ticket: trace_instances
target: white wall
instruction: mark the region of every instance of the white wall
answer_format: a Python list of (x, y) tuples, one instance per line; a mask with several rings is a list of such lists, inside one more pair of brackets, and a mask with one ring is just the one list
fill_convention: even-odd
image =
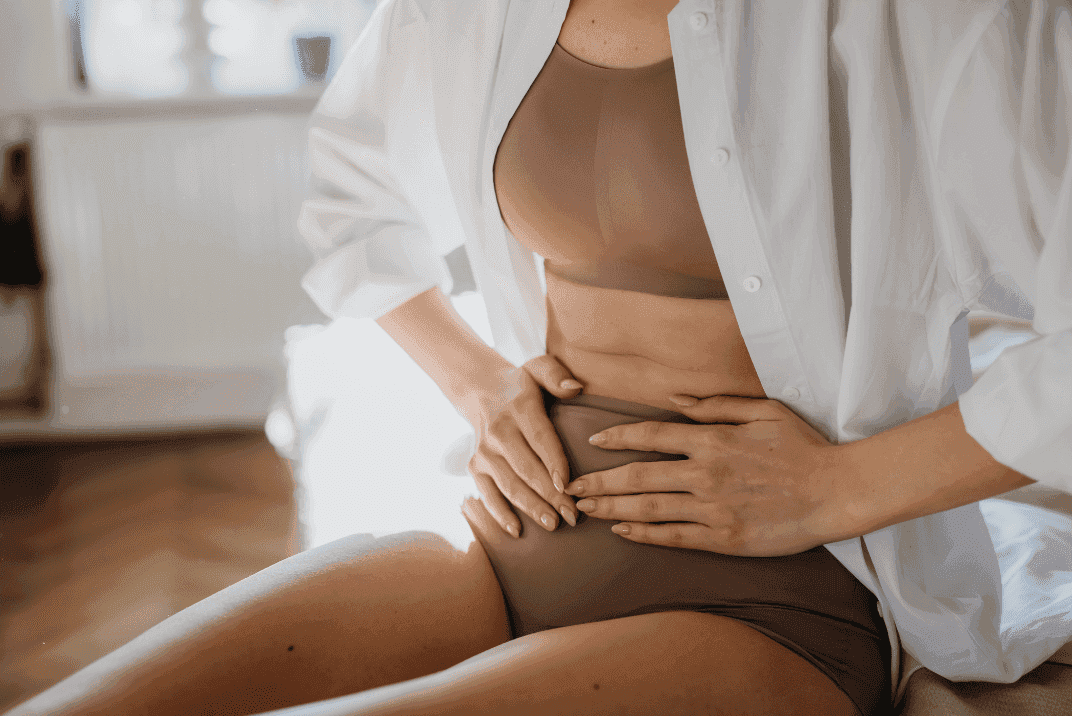
[(60, 101), (70, 90), (69, 54), (63, 44), (66, 37), (66, 22), (53, 22), (54, 0), (0, 0), (0, 115), (27, 111), (32, 108), (50, 105)]

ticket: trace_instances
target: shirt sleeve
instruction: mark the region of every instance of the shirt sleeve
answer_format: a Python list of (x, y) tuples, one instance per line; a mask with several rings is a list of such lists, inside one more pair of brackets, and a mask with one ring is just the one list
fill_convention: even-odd
[(303, 277), (302, 286), (325, 315), (377, 319), (423, 291), (438, 286), (449, 295), (454, 279), (435, 239), (427, 229), (430, 220), (413, 207), (421, 203), (412, 188), (419, 182), (411, 157), (422, 152), (428, 156), (428, 135), (419, 128), (431, 122), (424, 30), (425, 19), (411, 3), (384, 0), (379, 3), (315, 109), (309, 123), (309, 159), (312, 194), (303, 202), (297, 227), (316, 258), (315, 264)]
[(1041, 483), (1072, 493), (1072, 160), (1072, 4), (1068, 0), (1008, 2), (980, 38), (950, 91), (937, 162), (946, 202), (946, 221), (957, 226), (967, 250), (958, 268), (965, 273), (984, 267), (961, 283), (977, 282), (970, 306), (1030, 320), (1036, 338), (1005, 350), (958, 400), (967, 432), (1001, 463)]

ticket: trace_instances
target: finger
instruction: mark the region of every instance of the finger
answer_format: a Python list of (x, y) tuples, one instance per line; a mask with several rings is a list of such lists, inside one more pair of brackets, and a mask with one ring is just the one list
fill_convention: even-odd
[(626, 539), (634, 542), (680, 548), (713, 550), (714, 543), (712, 537), (713, 531), (705, 525), (687, 522), (660, 524), (653, 524), (628, 522), (612, 526), (612, 531)]
[(474, 535), (479, 534), (491, 535), (502, 528), (486, 506), (486, 499), (478, 496), (469, 495), (462, 501), (461, 510), (474, 530)]
[[(543, 523), (544, 509), (549, 506), (552, 511), (571, 513), (576, 517), (573, 500), (558, 490), (551, 477), (546, 466), (546, 462), (534, 449), (526, 434), (527, 430), (516, 429), (512, 439), (499, 441), (493, 446), (501, 448), (500, 453), (512, 470), (546, 504), (538, 506), (541, 512), (533, 518), (539, 523)], [(555, 467), (568, 479), (568, 465), (560, 444), (557, 449), (561, 455), (559, 467)], [(546, 443), (551, 440), (558, 442), (558, 436), (551, 428), (553, 435), (543, 434), (540, 439), (544, 444), (543, 450), (546, 451)], [(524, 422), (529, 419), (527, 412), (522, 412), (517, 419)], [(552, 530), (557, 524), (557, 518), (553, 517)], [(527, 514), (534, 514), (527, 510)]]
[(585, 474), (576, 479), (566, 488), (565, 493), (572, 496), (626, 495), (647, 493), (692, 492), (695, 482), (695, 464), (689, 460), (678, 461), (634, 462), (607, 470)]
[[(511, 503), (530, 516), (537, 523), (552, 532), (557, 526), (558, 518), (554, 507), (545, 500), (523, 479), (518, 474), (507, 459), (500, 455), (489, 455), (490, 468), (489, 472), (502, 495)], [(533, 461), (538, 463), (533, 456)]]
[(483, 473), (478, 473), (473, 475), (475, 483), (482, 496), (483, 501), (488, 511), (503, 530), (515, 538), (520, 536), (522, 524), (513, 511), (509, 503), (501, 493), (491, 476)]
[(561, 362), (552, 355), (545, 354), (534, 358), (524, 364), (525, 370), (543, 387), (557, 397), (572, 397), (584, 387)]
[(705, 516), (701, 511), (702, 504), (693, 495), (686, 493), (652, 493), (641, 495), (613, 496), (601, 496), (597, 498), (586, 498), (577, 503), (577, 507), (590, 516), (602, 519), (643, 522), (689, 521), (697, 522), (703, 520)]
[(707, 423), (722, 423), (739, 424), (761, 420), (775, 420), (784, 417), (785, 406), (779, 401), (768, 399), (726, 395), (716, 395), (698, 401), (697, 405), (689, 406), (675, 405), (675, 409), (695, 420)]
[(573, 504), (561, 497), (569, 478), (569, 464), (556, 429), (541, 405), (539, 410), (521, 412), (517, 417), (517, 423), (528, 444), (548, 474), (553, 492), (537, 489), (550, 503), (560, 505)]
[(687, 455), (691, 457), (703, 447), (732, 429), (730, 426), (698, 425), (653, 421), (621, 424), (604, 430), (596, 434), (604, 436), (604, 441), (591, 443), (603, 449), (629, 449)]

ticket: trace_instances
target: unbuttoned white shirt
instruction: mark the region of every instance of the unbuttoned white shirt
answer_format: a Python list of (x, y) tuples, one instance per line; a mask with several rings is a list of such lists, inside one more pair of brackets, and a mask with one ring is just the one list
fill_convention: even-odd
[[(1072, 17), (1069, 1), (838, 0), (681, 0), (667, 16), (689, 168), (701, 212), (746, 346), (768, 397), (782, 401), (836, 444), (865, 438), (959, 400), (966, 429), (998, 461), (1044, 484), (1072, 493)], [(377, 318), (428, 288), (453, 286), (444, 257), (463, 244), (487, 309), (496, 350), (516, 366), (547, 351), (543, 263), (505, 227), (493, 187), (492, 163), (508, 122), (554, 48), (569, 0), (383, 0), (315, 109), (310, 130), (311, 170), (318, 192), (304, 203), (298, 225), (318, 258), (302, 284), (327, 315)], [(952, 680), (1015, 681), (1072, 638), (1072, 526), (1066, 516), (994, 498), (896, 525), (825, 547), (878, 597), (893, 649), (897, 696), (919, 663)], [(1030, 322), (1037, 338), (1005, 350), (972, 386), (965, 315), (974, 308)], [(835, 203), (831, 167), (831, 108), (848, 121), (850, 195)], [(849, 211), (848, 231), (835, 231), (834, 213)]]

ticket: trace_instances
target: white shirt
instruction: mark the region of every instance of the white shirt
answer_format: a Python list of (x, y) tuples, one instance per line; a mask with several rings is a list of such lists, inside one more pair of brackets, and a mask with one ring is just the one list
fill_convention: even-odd
[[(865, 438), (959, 400), (967, 431), (998, 460), (1040, 482), (1072, 493), (1072, 23), (1069, 1), (839, 0), (681, 0), (667, 16), (688, 159), (697, 198), (745, 342), (768, 397), (783, 401), (835, 443)], [(304, 203), (299, 226), (319, 259), (302, 284), (327, 315), (376, 318), (434, 285), (449, 293), (452, 283), (443, 256), (464, 244), (487, 310), (496, 350), (517, 366), (546, 351), (545, 285), (539, 260), (506, 229), (495, 197), (491, 165), (507, 124), (544, 64), (560, 32), (569, 0), (383, 0), (313, 113), (310, 163), (320, 194)], [(898, 697), (919, 662), (951, 680), (1015, 681), (1072, 638), (1072, 523), (1062, 515), (1002, 500), (986, 500), (825, 546), (878, 597), (894, 651), (893, 673)], [(851, 137), (851, 241), (834, 230), (832, 193), (828, 62), (837, 63)], [(972, 308), (1029, 320), (1038, 337), (1005, 351), (972, 386), (965, 315)], [(827, 29), (829, 2), (838, 2), (837, 26)]]

